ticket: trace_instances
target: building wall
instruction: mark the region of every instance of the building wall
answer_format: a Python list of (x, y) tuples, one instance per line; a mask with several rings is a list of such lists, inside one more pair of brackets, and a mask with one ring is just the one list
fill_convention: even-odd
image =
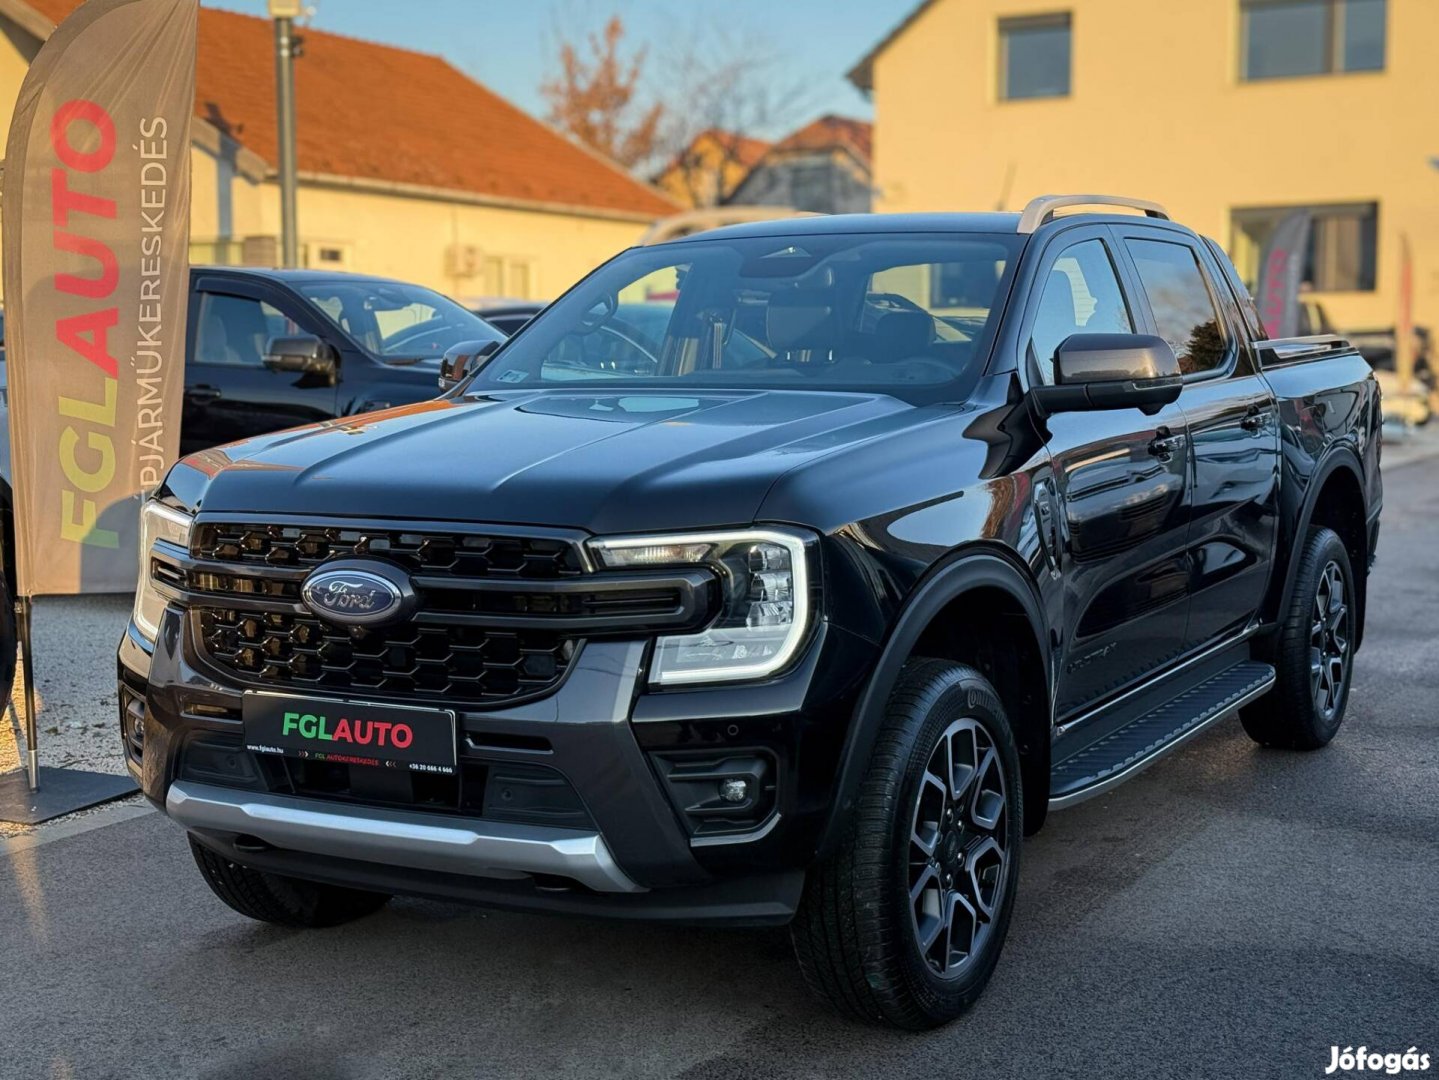
[[(636, 242), (650, 223), (494, 206), (449, 199), (301, 181), (297, 204), (302, 263), (314, 267), (383, 275), (422, 284), (462, 300), (500, 296), (551, 300), (603, 261)], [(280, 231), (279, 190), (274, 180), (253, 181), (236, 168), (233, 153), (213, 154), (197, 147), (193, 154), (192, 259), (196, 262), (275, 262)]]
[[(550, 300), (602, 262), (637, 241), (650, 222), (619, 221), (565, 213), (550, 213), (302, 184), (298, 201), (300, 241), (310, 247), (310, 265), (317, 265), (316, 249), (327, 246), (345, 251), (345, 269), (375, 273), (420, 283), (461, 299), (497, 295)], [(278, 190), (267, 183), (265, 204), (274, 214), (273, 232), (278, 233)]]
[(6, 19), (0, 18), (0, 131), (8, 132), (21, 85), (30, 63), (39, 47), (35, 39)]
[[(1439, 326), (1439, 172), (1429, 161), (1439, 150), (1433, 118), (1439, 95), (1439, 4), (1431, 0), (1389, 0), (1385, 71), (1247, 82), (1239, 81), (1240, 9), (1238, 0), (1168, 0), (1140, 5), (1130, 0), (937, 0), (875, 59), (873, 80), (877, 130), (876, 209), (888, 211), (1018, 209), (1033, 195), (1056, 191), (1120, 193), (1159, 200), (1180, 220), (1231, 248), (1230, 213), (1233, 208), (1292, 204), (1379, 203), (1376, 290), (1317, 294), (1342, 329), (1392, 325), (1396, 316), (1401, 234), (1407, 234), (1414, 254), (1415, 318)], [(1072, 84), (1067, 99), (998, 100), (998, 19), (1066, 11), (1072, 14)]]

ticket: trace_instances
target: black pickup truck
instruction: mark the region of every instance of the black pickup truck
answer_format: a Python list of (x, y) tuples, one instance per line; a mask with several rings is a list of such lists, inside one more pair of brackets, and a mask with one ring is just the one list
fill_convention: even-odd
[[(1261, 745), (1313, 750), (1332, 740), (1344, 716), (1379, 526), (1380, 403), (1370, 367), (1340, 338), (1269, 340), (1223, 252), (1148, 203), (1075, 195), (1037, 199), (1021, 214), (819, 217), (738, 226), (619, 254), (474, 365), (445, 398), (200, 452), (177, 464), (143, 514), (148, 569), (118, 655), (123, 752), (146, 794), (186, 830), (201, 873), (223, 901), (250, 918), (313, 927), (364, 915), (400, 892), (541, 911), (750, 925), (788, 923), (808, 983), (848, 1014), (910, 1028), (944, 1023), (972, 1003), (995, 969), (1013, 910), (1022, 840), (1055, 811), (1107, 790), (1232, 713)], [(660, 332), (622, 325), (633, 303), (671, 305)], [(1056, 212), (1112, 202), (1145, 212)]]

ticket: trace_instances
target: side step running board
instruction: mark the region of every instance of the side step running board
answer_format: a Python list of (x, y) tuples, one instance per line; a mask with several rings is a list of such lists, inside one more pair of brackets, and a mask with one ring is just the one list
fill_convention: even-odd
[(1272, 665), (1248, 660), (1215, 674), (1162, 706), (1103, 737), (1054, 765), (1051, 774), (1049, 809), (1062, 809), (1109, 790), (1169, 753), (1213, 723), (1267, 692), (1276, 680)]

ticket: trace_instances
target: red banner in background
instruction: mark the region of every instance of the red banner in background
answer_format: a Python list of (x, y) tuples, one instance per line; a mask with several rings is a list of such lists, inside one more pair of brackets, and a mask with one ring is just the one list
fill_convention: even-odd
[(129, 591), (137, 580), (138, 500), (161, 481), (178, 448), (188, 286), (191, 119), (194, 111), (197, 0), (88, 0), (56, 29), (36, 56), (22, 85), (7, 144), (3, 193), (7, 368), (19, 591), (22, 596)]
[(1312, 216), (1308, 210), (1297, 210), (1285, 215), (1262, 248), (1256, 303), (1268, 335), (1272, 338), (1292, 337), (1299, 333), (1301, 320), (1299, 296), (1308, 255)]

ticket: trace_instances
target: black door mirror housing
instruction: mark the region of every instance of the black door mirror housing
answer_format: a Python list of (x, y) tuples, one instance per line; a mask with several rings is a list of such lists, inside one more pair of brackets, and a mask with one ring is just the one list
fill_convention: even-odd
[(338, 370), (338, 358), (333, 346), (313, 335), (274, 336), (267, 344), (262, 363), (270, 370), (280, 372), (293, 372), (308, 376), (315, 376), (334, 384)]
[(1182, 375), (1173, 350), (1165, 340), (1154, 335), (1131, 334), (1073, 334), (1060, 344), (1054, 357), (1055, 384), (1032, 387), (1031, 397), (1043, 416), (1072, 411), (1136, 408), (1150, 416), (1178, 398), (1182, 388)]
[(470, 340), (453, 346), (445, 352), (441, 360), (438, 384), (441, 392), (450, 392), (477, 370), (481, 363), (496, 351), (503, 342), (495, 340)]

